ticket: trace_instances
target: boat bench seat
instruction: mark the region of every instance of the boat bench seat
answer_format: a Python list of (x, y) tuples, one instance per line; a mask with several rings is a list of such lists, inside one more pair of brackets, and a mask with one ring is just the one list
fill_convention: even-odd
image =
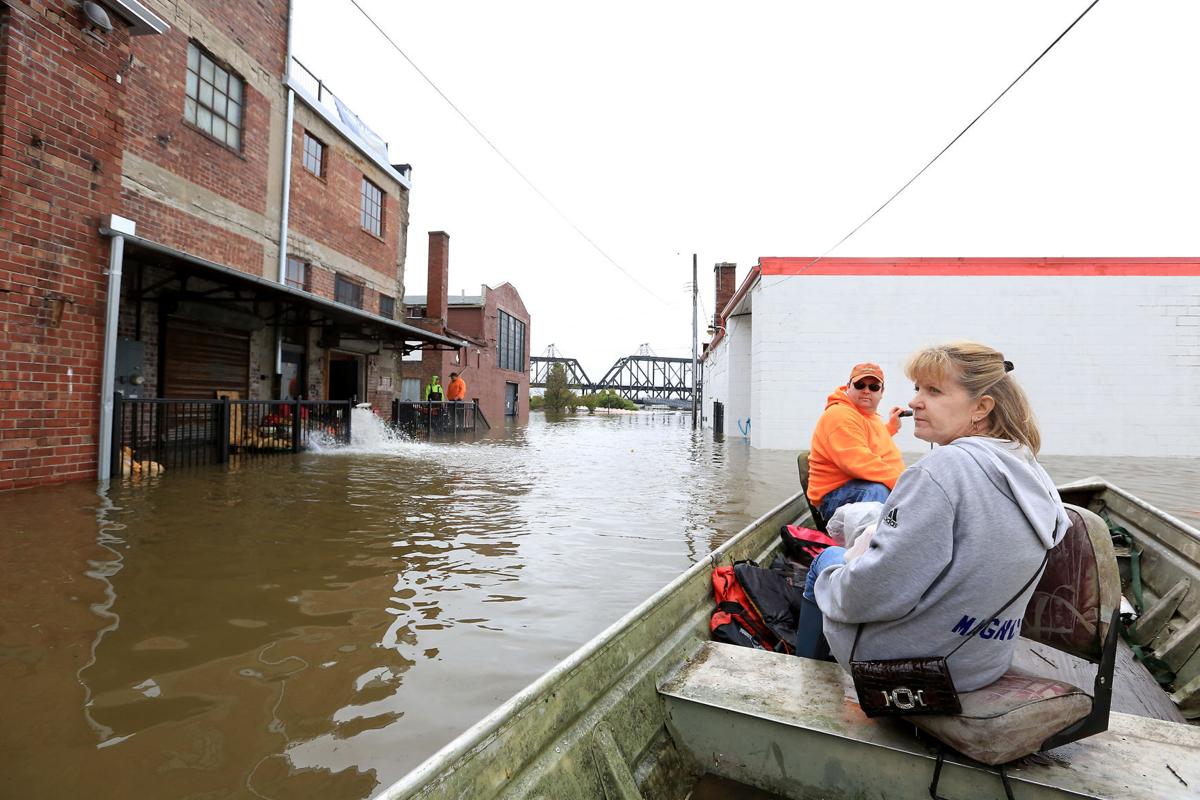
[[(708, 772), (792, 799), (819, 797), (926, 798), (937, 753), (924, 738), (914, 737), (910, 719), (870, 719), (860, 710), (851, 677), (836, 664), (715, 642), (703, 642), (678, 670), (663, 677), (658, 690), (667, 707), (667, 723), (673, 742)], [(1200, 781), (1200, 727), (1113, 712), (1108, 731), (1063, 747), (1053, 760), (1029, 760), (1007, 766), (1016, 798), (1135, 800), (1194, 797)], [(951, 753), (946, 756), (941, 795), (951, 798), (1002, 798), (1001, 785), (990, 768)], [(959, 696), (972, 714), (988, 701), (979, 691)]]
[(1038, 750), (1051, 734), (1065, 729), (1086, 717), (1092, 708), (1092, 697), (1078, 687), (1063, 681), (1011, 670), (995, 682), (979, 690), (959, 694), (962, 712), (958, 715), (914, 717), (909, 720), (946, 744), (980, 762), (991, 765), (1005, 763)]

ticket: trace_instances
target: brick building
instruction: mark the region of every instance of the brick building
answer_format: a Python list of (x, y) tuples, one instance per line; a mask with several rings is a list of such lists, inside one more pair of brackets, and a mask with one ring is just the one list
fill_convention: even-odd
[[(703, 414), (711, 420), (714, 400), (723, 403), (726, 436), (745, 436), (755, 448), (805, 450), (829, 392), (845, 382), (851, 365), (867, 360), (881, 364), (886, 378), (882, 409), (906, 404), (913, 392), (902, 370), (907, 357), (922, 346), (961, 339), (976, 340), (1002, 351), (1016, 366), (1014, 375), (1028, 394), (1040, 426), (1045, 454), (1093, 456), (1200, 456), (1200, 428), (1186, 418), (1200, 391), (1200, 258), (932, 258), (852, 259), (761, 258), (734, 292), (733, 265), (717, 264), (716, 334), (705, 352)], [(928, 444), (913, 437), (911, 421), (905, 421), (895, 441), (904, 452), (928, 451)]]
[[(385, 409), (398, 388), (401, 355), (415, 347), (458, 348), (463, 342), (397, 321), (396, 300), (402, 296), (410, 182), (408, 166), (390, 164), (385, 144), (290, 57), (288, 0), (243, 4), (204, 0), (112, 0), (83, 4), (70, 0), (2, 0), (0, 15), (0, 489), (95, 476), (109, 420), (108, 386), (131, 397), (213, 397), (218, 390), (249, 399), (365, 399)], [(98, 10), (108, 24), (91, 21)]]
[(448, 293), (449, 237), (445, 232), (431, 232), (429, 236), (428, 295), (409, 295), (404, 298), (405, 313), (409, 322), (466, 342), (465, 348), (454, 352), (429, 350), (414, 354), (404, 363), (401, 396), (405, 400), (423, 399), (422, 392), (431, 375), (437, 375), (445, 388), (451, 372), (459, 372), (467, 384), (467, 400), (475, 400), (492, 426), (509, 419), (523, 424), (528, 421), (530, 317), (518, 292), (509, 282), (494, 288), (483, 285), (478, 295)]

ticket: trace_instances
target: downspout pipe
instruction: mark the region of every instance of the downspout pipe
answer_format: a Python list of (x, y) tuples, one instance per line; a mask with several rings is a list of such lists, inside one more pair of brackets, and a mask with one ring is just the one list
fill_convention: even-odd
[[(293, 38), (293, 4), (289, 2), (287, 19), (286, 52), (285, 70), (283, 77), (286, 90), (286, 104), (280, 221), (279, 240), (278, 281), (281, 285), (286, 284), (290, 201), (290, 173), (292, 157), (295, 96), (290, 84)], [(282, 360), (283, 330), (277, 327), (276, 336), (275, 375), (282, 376)]]
[(117, 340), (125, 238), (107, 224), (101, 232), (110, 235), (109, 279), (105, 323), (104, 344), (100, 396), (100, 425), (97, 446), (97, 477), (101, 482), (111, 479), (111, 444), (113, 428), (113, 420)]

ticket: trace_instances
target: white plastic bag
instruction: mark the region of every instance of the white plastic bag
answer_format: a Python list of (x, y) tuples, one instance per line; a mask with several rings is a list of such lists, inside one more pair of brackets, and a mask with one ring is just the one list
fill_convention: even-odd
[(840, 545), (847, 548), (853, 547), (855, 540), (869, 527), (873, 528), (881, 516), (883, 504), (875, 501), (844, 504), (836, 510), (826, 526), (828, 535)]

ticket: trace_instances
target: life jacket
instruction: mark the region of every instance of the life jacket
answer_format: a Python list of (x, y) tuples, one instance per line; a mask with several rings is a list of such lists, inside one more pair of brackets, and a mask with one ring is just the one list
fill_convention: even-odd
[(784, 578), (749, 561), (744, 561), (728, 567), (718, 567), (713, 570), (712, 578), (717, 609), (710, 618), (710, 630), (714, 640), (749, 647), (783, 653), (792, 653), (796, 620), (795, 613), (791, 610), (786, 589), (788, 585)]
[(810, 565), (815, 557), (821, 553), (826, 547), (838, 544), (835, 540), (824, 533), (813, 529), (794, 525), (787, 525), (781, 527), (782, 550), (787, 557), (806, 566)]

